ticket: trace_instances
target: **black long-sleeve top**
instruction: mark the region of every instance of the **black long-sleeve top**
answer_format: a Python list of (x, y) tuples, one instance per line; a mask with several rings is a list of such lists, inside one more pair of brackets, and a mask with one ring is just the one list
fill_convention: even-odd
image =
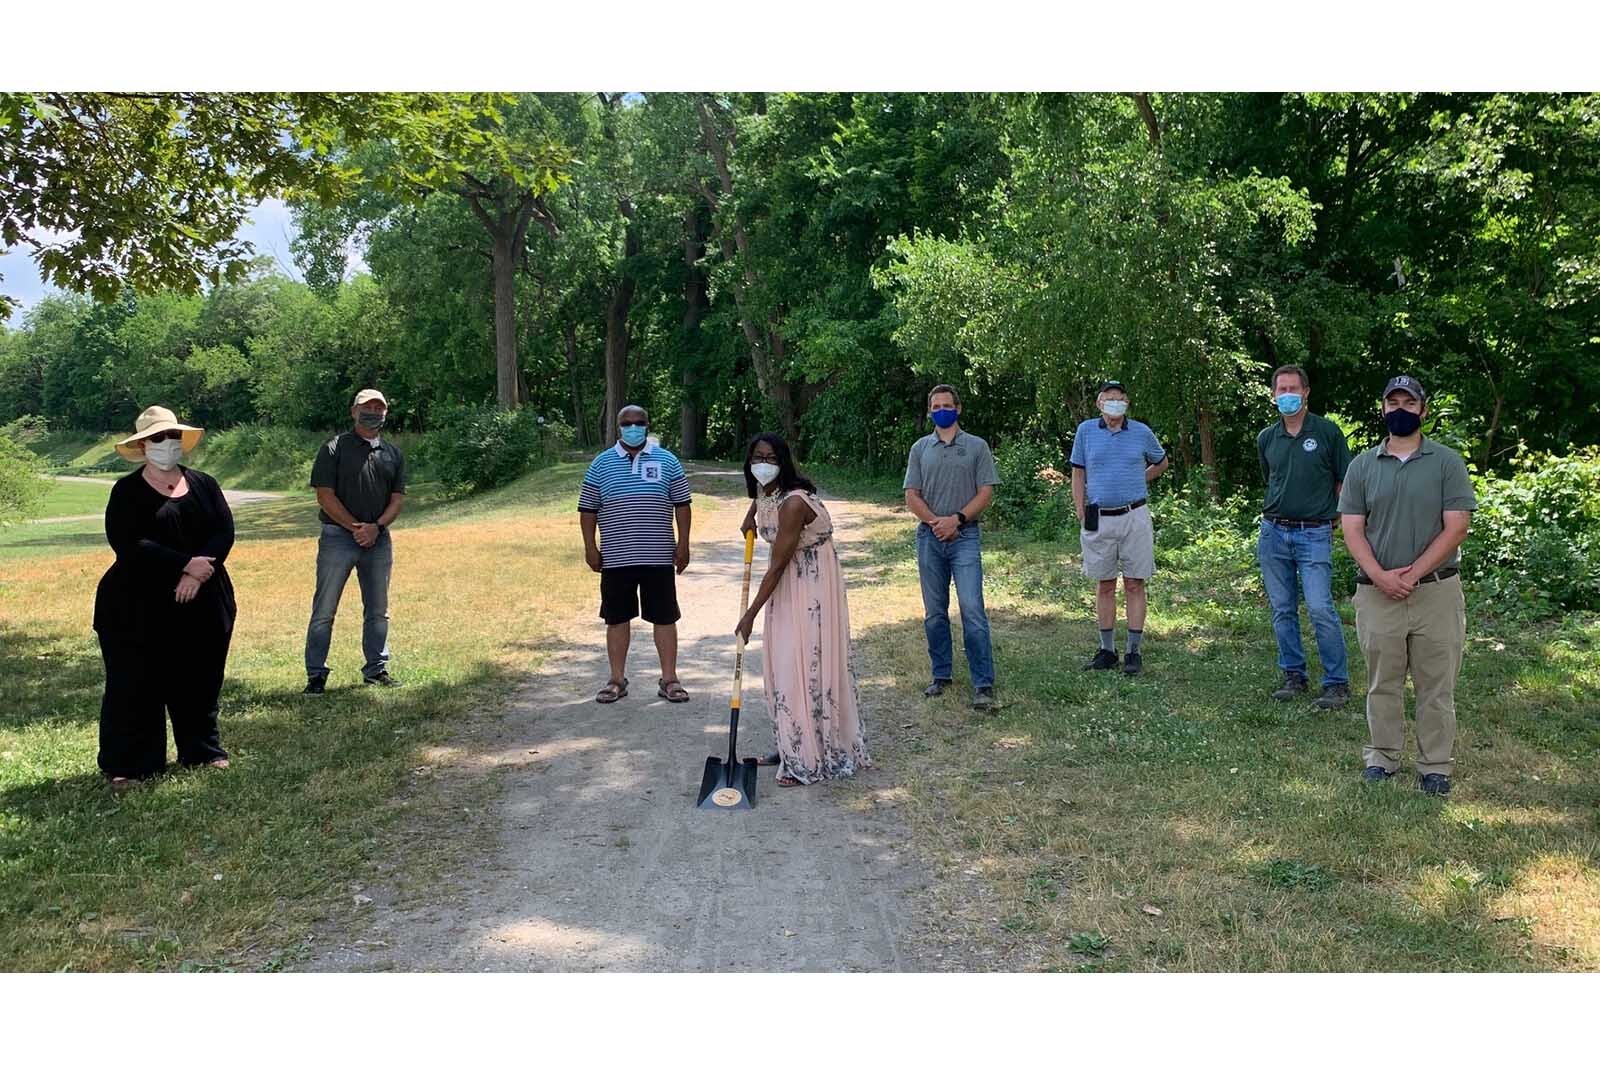
[[(216, 480), (203, 472), (179, 466), (190, 490), (180, 498), (165, 497), (147, 482), (139, 469), (115, 482), (106, 509), (106, 536), (117, 557), (98, 585), (93, 628), (102, 635), (146, 642), (165, 632), (174, 632), (181, 638), (231, 632), (236, 612), (234, 591), (224, 564), (234, 542), (234, 524), (230, 509)], [(184, 568), (194, 556), (213, 557), (215, 570), (190, 603), (180, 604), (173, 598)]]

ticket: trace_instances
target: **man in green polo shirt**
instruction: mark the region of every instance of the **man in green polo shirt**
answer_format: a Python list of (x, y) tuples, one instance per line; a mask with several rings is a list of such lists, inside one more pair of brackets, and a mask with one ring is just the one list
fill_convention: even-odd
[(1286, 702), (1309, 688), (1298, 610), (1302, 590), (1315, 635), (1322, 671), (1322, 692), (1313, 704), (1321, 711), (1343, 707), (1349, 698), (1347, 654), (1342, 626), (1332, 595), (1332, 542), (1340, 486), (1351, 461), (1344, 433), (1332, 422), (1308, 411), (1309, 379), (1302, 367), (1287, 364), (1273, 371), (1273, 399), (1280, 418), (1258, 435), (1257, 446), (1266, 488), (1258, 539), (1258, 557), (1270, 606), (1283, 682), (1271, 697)]
[(1439, 797), (1449, 794), (1456, 732), (1454, 691), (1465, 642), (1465, 601), (1458, 571), (1459, 547), (1466, 537), (1476, 501), (1466, 465), (1457, 452), (1421, 435), (1421, 422), (1427, 411), (1427, 392), (1415, 377), (1403, 374), (1390, 380), (1381, 397), (1387, 439), (1358, 455), (1347, 470), (1339, 505), (1347, 547), (1361, 570), (1355, 596), (1358, 639), (1367, 663), (1367, 710), (1370, 738), (1364, 749), (1364, 780), (1383, 781), (1397, 773), (1404, 744), (1404, 689), (1408, 670), (1413, 682), (1418, 752), (1415, 765), (1422, 791)]

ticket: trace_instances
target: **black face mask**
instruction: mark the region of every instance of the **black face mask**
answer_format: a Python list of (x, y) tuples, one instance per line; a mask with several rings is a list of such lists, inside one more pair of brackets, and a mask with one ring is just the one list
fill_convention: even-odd
[(1398, 409), (1387, 412), (1384, 416), (1384, 424), (1391, 434), (1398, 437), (1407, 437), (1413, 435), (1420, 429), (1421, 423), (1420, 415), (1412, 411), (1404, 409)]

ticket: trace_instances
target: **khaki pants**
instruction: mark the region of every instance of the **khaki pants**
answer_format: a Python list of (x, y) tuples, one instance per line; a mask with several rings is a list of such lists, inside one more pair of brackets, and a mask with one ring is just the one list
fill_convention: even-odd
[(1417, 585), (1405, 600), (1393, 601), (1372, 585), (1358, 584), (1354, 599), (1358, 639), (1367, 667), (1367, 715), (1371, 742), (1364, 749), (1364, 764), (1397, 772), (1405, 740), (1404, 688), (1408, 669), (1413, 681), (1418, 753), (1414, 768), (1419, 775), (1452, 773), (1456, 728), (1454, 693), (1462, 658), (1465, 636), (1465, 605), (1459, 576)]

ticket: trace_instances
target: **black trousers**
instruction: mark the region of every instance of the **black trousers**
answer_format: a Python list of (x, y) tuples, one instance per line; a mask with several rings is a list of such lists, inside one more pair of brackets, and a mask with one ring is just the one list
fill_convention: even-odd
[(227, 755), (220, 742), (218, 726), (219, 702), (231, 632), (210, 633), (188, 641), (180, 654), (165, 659), (144, 642), (100, 634), (99, 639), (107, 676), (100, 717), (98, 766), (108, 776), (140, 778), (162, 772), (166, 763), (166, 719), (170, 715), (180, 765), (199, 765)]

